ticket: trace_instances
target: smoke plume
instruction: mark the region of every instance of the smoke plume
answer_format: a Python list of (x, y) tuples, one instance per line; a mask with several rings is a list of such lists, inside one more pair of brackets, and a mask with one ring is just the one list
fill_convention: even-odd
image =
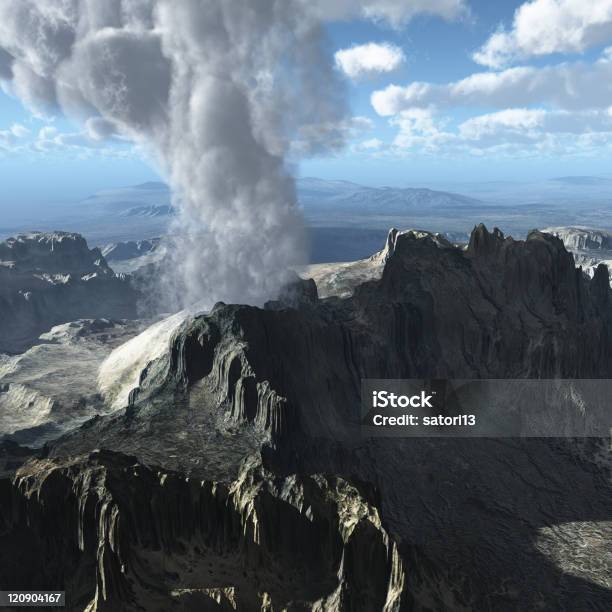
[(277, 292), (287, 268), (304, 262), (306, 254), (305, 233), (286, 159), (293, 143), (302, 140), (301, 149), (315, 150), (339, 143), (335, 125), (340, 126), (345, 109), (341, 87), (331, 67), (322, 28), (314, 12), (301, 0), (55, 0), (0, 0), (0, 77), (9, 78), (12, 91), (27, 105), (38, 112), (60, 111), (96, 128), (96, 133), (126, 136), (147, 149), (170, 184), (179, 214), (173, 283), (181, 299), (177, 306), (193, 304), (210, 306), (216, 301), (259, 303)]
[(287, 161), (289, 152), (311, 153), (342, 145), (342, 132), (346, 129), (344, 97), (321, 24), (325, 20), (365, 18), (401, 25), (421, 11), (452, 20), (466, 12), (463, 0), (23, 0), (0, 0), (0, 80), (31, 109), (44, 113), (58, 111), (84, 122), (87, 132), (99, 140), (116, 134), (133, 140), (147, 150), (171, 185), (174, 201), (180, 213), (176, 228), (176, 262), (172, 269), (172, 284), (180, 298), (176, 306), (211, 306), (216, 300), (259, 303), (277, 292), (287, 269), (304, 261), (306, 253), (305, 234)]

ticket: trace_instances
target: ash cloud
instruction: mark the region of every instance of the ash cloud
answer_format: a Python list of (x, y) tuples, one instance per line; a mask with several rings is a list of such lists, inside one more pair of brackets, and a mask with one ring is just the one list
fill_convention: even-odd
[(320, 21), (302, 0), (184, 0), (178, 3), (167, 0), (23, 0), (18, 3), (0, 0), (0, 61), (3, 79), (10, 78), (10, 89), (38, 114), (60, 111), (79, 120), (102, 137), (118, 134), (133, 140), (150, 152), (172, 187), (174, 202), (180, 212), (175, 229), (176, 259), (171, 280), (178, 306), (210, 307), (216, 301), (259, 303), (277, 292), (288, 268), (304, 262), (306, 253), (306, 237), (287, 160), (293, 138), (312, 132), (316, 150), (338, 145), (340, 139), (333, 129), (309, 130), (309, 126), (341, 124), (345, 114), (344, 94), (331, 66)]
[(96, 140), (115, 137), (131, 139), (150, 155), (173, 189), (173, 204), (180, 212), (172, 233), (176, 236), (176, 261), (167, 280), (167, 292), (177, 296), (174, 307), (209, 307), (217, 301), (259, 303), (276, 294), (289, 268), (306, 260), (306, 237), (289, 168), (294, 155), (312, 155), (342, 146), (351, 122), (347, 119), (344, 89), (333, 66), (322, 23), (329, 20), (366, 18), (399, 26), (421, 11), (448, 19), (460, 18), (466, 11), (462, 0), (182, 0), (0, 0), (0, 81), (37, 114), (61, 112), (80, 121)]

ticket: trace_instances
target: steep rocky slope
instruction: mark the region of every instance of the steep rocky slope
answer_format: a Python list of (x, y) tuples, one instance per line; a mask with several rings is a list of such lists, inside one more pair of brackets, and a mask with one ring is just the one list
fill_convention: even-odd
[[(11, 448), (0, 490), (0, 550), (10, 550), (28, 534), (29, 544), (18, 559), (2, 557), (0, 573), (24, 588), (36, 585), (68, 585), (73, 608), (94, 610), (181, 609), (303, 610), (608, 610), (612, 605), (609, 565), (612, 519), (609, 450), (602, 439), (379, 439), (360, 435), (360, 381), (364, 378), (612, 378), (612, 315), (607, 268), (600, 266), (591, 280), (580, 271), (558, 238), (537, 232), (518, 242), (480, 226), (473, 231), (467, 250), (456, 248), (441, 237), (421, 232), (392, 232), (377, 275), (354, 287), (348, 297), (319, 299), (314, 281), (303, 280), (264, 309), (218, 304), (211, 313), (191, 318), (176, 330), (169, 351), (146, 365), (123, 413), (97, 418), (46, 448), (44, 457), (29, 457)], [(66, 532), (51, 530), (60, 521)], [(32, 562), (52, 556), (53, 563)]]
[(0, 243), (0, 353), (19, 353), (32, 346), (40, 334), (47, 331), (54, 325), (84, 318), (107, 318), (128, 319), (136, 317), (137, 294), (126, 279), (116, 275), (109, 267), (98, 249), (89, 250), (85, 240), (78, 234), (56, 232), (52, 233), (33, 233), (12, 238)]

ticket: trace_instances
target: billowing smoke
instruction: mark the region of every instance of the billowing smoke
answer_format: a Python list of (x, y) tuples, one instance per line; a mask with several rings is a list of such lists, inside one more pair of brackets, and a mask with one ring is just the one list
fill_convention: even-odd
[(180, 212), (175, 234), (177, 246), (174, 284), (183, 305), (211, 306), (216, 300), (259, 303), (277, 292), (289, 267), (305, 262), (306, 251), (305, 235), (287, 160), (292, 147), (310, 151), (338, 144), (338, 129), (345, 110), (341, 84), (337, 82), (318, 17), (306, 0), (18, 0), (0, 0), (0, 76), (26, 105), (41, 112), (60, 111), (85, 123), (89, 131), (101, 138), (116, 134), (133, 140), (147, 149), (172, 187), (174, 200)]
[(305, 235), (287, 162), (289, 152), (310, 153), (342, 145), (345, 106), (341, 83), (332, 67), (332, 55), (326, 47), (321, 20), (363, 18), (386, 21), (397, 27), (422, 11), (452, 20), (465, 12), (464, 0), (0, 0), (0, 80), (31, 109), (46, 113), (56, 110), (83, 121), (88, 134), (97, 140), (116, 135), (134, 140), (147, 150), (169, 182), (180, 214), (175, 233), (177, 247), (171, 282), (180, 299), (176, 306), (211, 306), (216, 300), (257, 303), (276, 293), (288, 268), (304, 261), (306, 253)]

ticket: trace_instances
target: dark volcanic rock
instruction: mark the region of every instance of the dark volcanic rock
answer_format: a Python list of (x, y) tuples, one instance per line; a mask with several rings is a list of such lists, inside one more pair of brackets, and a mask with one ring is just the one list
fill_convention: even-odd
[(58, 324), (82, 318), (135, 318), (137, 295), (125, 278), (115, 275), (98, 249), (88, 249), (85, 239), (77, 234), (56, 232), (52, 233), (33, 233), (12, 238), (0, 243), (0, 352), (16, 353), (21, 352), (31, 346), (41, 333)]
[(358, 489), (338, 477), (313, 476), (278, 478), (257, 464), (246, 463), (233, 485), (193, 480), (183, 475), (141, 465), (132, 457), (103, 451), (72, 459), (32, 461), (18, 470), (12, 484), (0, 480), (0, 560), (0, 588), (23, 589), (55, 589), (57, 584), (66, 585), (68, 609), (117, 610), (162, 610), (273, 609), (305, 609), (317, 604), (320, 609), (382, 609), (386, 602), (394, 608), (407, 601), (404, 570), (394, 545), (382, 527), (377, 510), (360, 495)]
[[(186, 323), (175, 336), (168, 354), (146, 366), (126, 413), (94, 420), (49, 448), (50, 459), (25, 465), (12, 482), (4, 480), (1, 507), (6, 541), (23, 533), (28, 520), (34, 534), (48, 533), (62, 507), (85, 509), (62, 517), (71, 534), (90, 533), (85, 556), (74, 543), (53, 566), (55, 583), (73, 585), (83, 603), (95, 597), (93, 609), (120, 609), (138, 602), (147, 609), (162, 609), (172, 588), (204, 610), (203, 593), (210, 588), (222, 607), (239, 600), (238, 609), (379, 610), (609, 610), (612, 606), (611, 576), (605, 560), (610, 553), (612, 506), (607, 445), (599, 439), (375, 439), (360, 436), (360, 380), (368, 378), (611, 378), (611, 313), (604, 269), (594, 280), (587, 279), (557, 238), (533, 231), (526, 241), (517, 241), (476, 227), (466, 251), (426, 232), (391, 233), (381, 279), (359, 285), (351, 298), (318, 300), (308, 285), (296, 293), (309, 299), (263, 309), (225, 304)], [(22, 586), (51, 583), (45, 568), (14, 575)], [(271, 580), (280, 564), (296, 577), (288, 589)], [(27, 548), (44, 557), (52, 546), (39, 534)], [(89, 455), (100, 446), (137, 457), (129, 460), (115, 454)], [(85, 529), (79, 517), (110, 513)], [(260, 508), (256, 527), (248, 521), (252, 507)], [(381, 521), (360, 519), (367, 508)], [(212, 566), (208, 581), (199, 555)], [(164, 468), (130, 467), (138, 461)], [(262, 567), (253, 579), (251, 560)], [(252, 554), (252, 539), (264, 548)]]

